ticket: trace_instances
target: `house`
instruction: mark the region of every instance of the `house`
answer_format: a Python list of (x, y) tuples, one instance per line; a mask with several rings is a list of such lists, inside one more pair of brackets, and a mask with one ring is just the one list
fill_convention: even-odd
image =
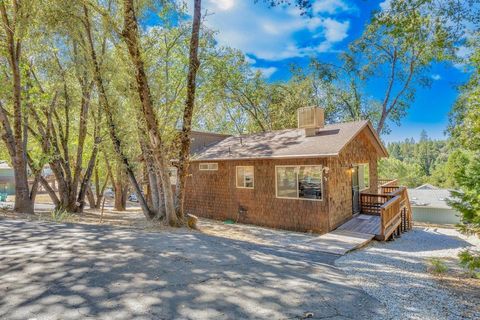
[(14, 172), (13, 168), (10, 167), (7, 162), (3, 161), (0, 161), (0, 193), (5, 193), (8, 195), (14, 195), (15, 193), (15, 185)]
[(438, 188), (429, 184), (418, 187), (414, 189), (408, 189), (408, 192), (412, 209), (414, 221), (419, 222), (439, 224), (455, 224), (460, 223), (460, 213), (451, 207), (447, 202), (450, 196), (450, 190)]
[(377, 159), (388, 156), (386, 150), (369, 121), (359, 121), (324, 125), (323, 109), (315, 107), (298, 109), (298, 128), (238, 136), (216, 136), (218, 140), (197, 149), (192, 156), (189, 176), (187, 183), (186, 211), (199, 216), (219, 220), (230, 219), (237, 222), (298, 231), (311, 231), (319, 233), (325, 233), (336, 228), (361, 210), (360, 192), (377, 192)]

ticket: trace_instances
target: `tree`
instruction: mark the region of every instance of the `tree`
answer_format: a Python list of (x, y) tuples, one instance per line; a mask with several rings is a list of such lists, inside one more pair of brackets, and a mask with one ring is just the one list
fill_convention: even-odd
[[(452, 192), (453, 199), (449, 200), (450, 205), (458, 210), (462, 215), (462, 222), (459, 226), (460, 231), (480, 237), (480, 116), (479, 112), (480, 108), (480, 51), (479, 47), (480, 39), (480, 34), (477, 29), (475, 37), (471, 39), (470, 45), (474, 51), (469, 61), (473, 68), (471, 77), (467, 84), (462, 87), (460, 94), (451, 112), (449, 132), (454, 143), (460, 147), (451, 157), (448, 161), (454, 164), (451, 168), (451, 172), (461, 191)], [(474, 273), (475, 269), (478, 269), (480, 264), (480, 252), (470, 252), (469, 250), (460, 252), (459, 257), (462, 265), (467, 266), (472, 273), (479, 277), (478, 273)]]
[(25, 129), (28, 123), (25, 106), (22, 97), (22, 76), (21, 72), (22, 60), (22, 42), (27, 30), (26, 30), (29, 23), (31, 11), (28, 1), (13, 0), (8, 2), (4, 1), (0, 2), (0, 13), (2, 20), (3, 33), (2, 36), (3, 42), (5, 48), (2, 52), (8, 62), (10, 76), (11, 94), (10, 98), (13, 106), (13, 125), (9, 118), (9, 112), (0, 100), (0, 121), (2, 124), (2, 138), (8, 150), (14, 170), (15, 184), (15, 199), (14, 210), (18, 212), (33, 213), (33, 203), (28, 183), (26, 147), (28, 137)]
[[(151, 210), (146, 201), (143, 195), (141, 187), (136, 178), (133, 167), (122, 146), (122, 142), (118, 128), (114, 118), (114, 111), (106, 90), (105, 85), (104, 76), (100, 68), (100, 64), (97, 54), (90, 21), (90, 15), (88, 7), (84, 4), (83, 6), (84, 26), (87, 38), (87, 50), (89, 51), (90, 61), (93, 66), (94, 79), (98, 93), (99, 99), (99, 103), (105, 112), (109, 134), (115, 151), (126, 171), (130, 181), (137, 194), (142, 211), (147, 219), (152, 219), (156, 217), (156, 213)], [(95, 7), (104, 17), (108, 17), (109, 12), (105, 12), (99, 8)]]
[(189, 68), (187, 82), (187, 96), (183, 116), (182, 129), (180, 136), (180, 147), (178, 165), (178, 175), (175, 198), (176, 212), (177, 216), (182, 222), (184, 218), (184, 210), (185, 190), (186, 178), (188, 171), (189, 164), (190, 146), (191, 141), (190, 137), (193, 113), (195, 105), (196, 79), (200, 63), (198, 56), (200, 30), (201, 10), (201, 0), (194, 0), (194, 9), (192, 27), (192, 31), (190, 43), (189, 62)]
[(363, 87), (372, 79), (386, 78), (384, 90), (379, 97), (381, 106), (376, 129), (379, 134), (388, 132), (387, 120), (399, 124), (415, 96), (416, 89), (420, 86), (428, 86), (431, 81), (427, 72), (432, 63), (436, 61), (455, 60), (455, 47), (462, 38), (466, 27), (465, 19), (471, 18), (468, 5), (463, 5), (454, 0), (445, 2), (429, 0), (392, 0), (388, 9), (375, 14), (371, 22), (366, 28), (362, 36), (350, 45), (350, 50), (342, 57), (346, 64), (351, 66), (356, 70)]
[(379, 177), (397, 179), (399, 180), (401, 185), (404, 185), (410, 187), (416, 187), (424, 183), (425, 183), (425, 177), (422, 173), (421, 168), (418, 164), (405, 162), (394, 158), (387, 158), (379, 161), (379, 165), (378, 170)]
[(144, 66), (138, 32), (138, 24), (133, 0), (124, 0), (124, 24), (122, 34), (124, 40), (127, 46), (131, 61), (135, 71), (136, 84), (137, 90), (141, 104), (143, 119), (145, 122), (150, 143), (151, 150), (158, 174), (159, 181), (161, 181), (165, 207), (166, 219), (170, 225), (174, 226), (180, 224), (175, 211), (173, 195), (170, 183), (170, 178), (168, 168), (169, 167), (167, 155), (165, 151), (158, 125), (157, 116), (153, 107), (153, 103), (147, 76)]
[(461, 213), (463, 217), (461, 229), (466, 232), (470, 232), (475, 233), (480, 236), (480, 137), (480, 118), (479, 114), (480, 106), (480, 50), (478, 46), (479, 40), (478, 35), (470, 42), (475, 51), (470, 58), (470, 63), (474, 69), (468, 83), (461, 88), (460, 95), (453, 108), (450, 117), (450, 122), (449, 133), (454, 144), (456, 144), (458, 149), (451, 157), (448, 161), (453, 163), (451, 173), (461, 191), (453, 193), (454, 199), (449, 203)]

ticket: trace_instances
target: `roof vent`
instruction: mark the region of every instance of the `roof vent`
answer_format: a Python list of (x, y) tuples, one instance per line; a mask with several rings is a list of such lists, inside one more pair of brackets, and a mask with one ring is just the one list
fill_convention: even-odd
[(305, 107), (297, 109), (298, 124), (298, 128), (305, 129), (305, 134), (307, 137), (316, 135), (317, 129), (324, 127), (324, 109), (319, 107)]

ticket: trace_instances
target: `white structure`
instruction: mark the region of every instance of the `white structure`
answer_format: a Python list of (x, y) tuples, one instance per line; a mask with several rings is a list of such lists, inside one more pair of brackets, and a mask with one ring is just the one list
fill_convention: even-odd
[(425, 184), (414, 189), (408, 189), (408, 193), (412, 208), (414, 221), (421, 222), (439, 224), (456, 224), (460, 222), (460, 214), (448, 205), (447, 201), (450, 196), (450, 190), (445, 189), (441, 189), (429, 184)]

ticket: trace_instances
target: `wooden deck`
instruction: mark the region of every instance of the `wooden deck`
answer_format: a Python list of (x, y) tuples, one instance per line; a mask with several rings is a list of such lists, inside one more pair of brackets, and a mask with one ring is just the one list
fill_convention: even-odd
[(376, 235), (380, 233), (380, 216), (362, 214), (358, 214), (344, 224), (337, 228), (337, 230), (341, 230), (355, 232), (359, 233)]
[(411, 229), (413, 223), (412, 213), (406, 187), (398, 186), (396, 180), (386, 180), (381, 182), (378, 193), (360, 193), (360, 201), (361, 213), (354, 216), (348, 221), (336, 229), (339, 230), (366, 234), (367, 235), (374, 235), (375, 239), (383, 241), (398, 236), (402, 233)]

